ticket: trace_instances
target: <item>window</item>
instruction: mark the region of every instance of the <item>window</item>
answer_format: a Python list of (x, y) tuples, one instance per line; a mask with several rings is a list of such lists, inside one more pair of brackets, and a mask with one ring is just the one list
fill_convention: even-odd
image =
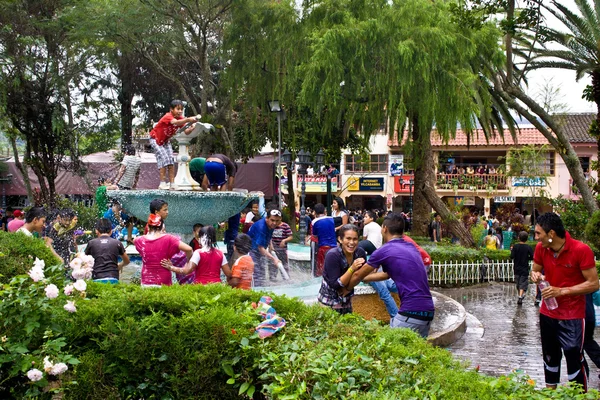
[(371, 154), (368, 159), (362, 159), (358, 156), (350, 155), (346, 155), (345, 158), (346, 163), (345, 168), (346, 172), (379, 172), (383, 173), (387, 172), (388, 166), (388, 154)]
[(544, 165), (544, 173), (545, 173), (552, 176), (555, 174), (555, 153), (553, 152), (548, 152), (546, 155), (546, 159)]
[(582, 169), (584, 173), (589, 172), (590, 166), (590, 157), (579, 157), (579, 159)]

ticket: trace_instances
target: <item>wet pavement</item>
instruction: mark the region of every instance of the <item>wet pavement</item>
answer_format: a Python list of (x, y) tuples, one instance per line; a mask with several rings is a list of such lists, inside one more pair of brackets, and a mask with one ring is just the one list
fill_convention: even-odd
[[(539, 335), (539, 310), (534, 304), (535, 287), (531, 285), (522, 306), (517, 306), (517, 293), (514, 283), (487, 283), (465, 288), (447, 289), (431, 288), (452, 298), (463, 305), (467, 313), (467, 329), (464, 336), (447, 348), (459, 359), (469, 361), (471, 368), (479, 367), (479, 372), (494, 376), (510, 374), (513, 370), (521, 370), (535, 380), (537, 386), (544, 387), (542, 352)], [(586, 357), (590, 366), (589, 388), (600, 389), (599, 369)], [(567, 382), (566, 364), (563, 357), (561, 372), (561, 383)], [(595, 338), (600, 341), (600, 326), (595, 329)]]

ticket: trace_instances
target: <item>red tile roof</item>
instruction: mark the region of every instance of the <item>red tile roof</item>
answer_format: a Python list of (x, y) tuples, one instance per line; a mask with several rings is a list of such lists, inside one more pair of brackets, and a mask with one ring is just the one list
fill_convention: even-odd
[[(496, 131), (494, 137), (490, 137), (488, 142), (482, 129), (477, 129), (471, 136), (469, 146), (474, 147), (484, 147), (496, 146), (501, 147), (530, 144), (535, 145), (549, 144), (548, 140), (535, 128), (521, 128), (517, 133), (517, 142), (514, 141), (509, 130), (504, 130), (504, 138), (500, 137)], [(434, 147), (467, 147), (467, 135), (461, 130), (457, 130), (456, 134), (454, 139), (450, 139), (446, 145), (442, 140), (433, 130), (432, 134), (431, 145)], [(399, 144), (397, 131), (392, 139), (388, 140), (388, 145), (397, 147), (402, 145), (406, 138), (408, 132), (404, 130), (404, 140)]]

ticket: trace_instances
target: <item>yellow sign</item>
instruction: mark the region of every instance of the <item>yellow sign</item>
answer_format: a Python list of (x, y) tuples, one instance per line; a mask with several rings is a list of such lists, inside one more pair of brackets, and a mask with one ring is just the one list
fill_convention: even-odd
[(361, 178), (352, 176), (348, 178), (346, 183), (347, 185), (347, 189), (350, 191), (359, 191), (360, 189), (360, 179)]

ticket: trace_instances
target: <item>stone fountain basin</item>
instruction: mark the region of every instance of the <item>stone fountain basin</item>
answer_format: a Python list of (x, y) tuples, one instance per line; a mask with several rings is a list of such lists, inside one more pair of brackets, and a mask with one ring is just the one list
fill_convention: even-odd
[(126, 212), (142, 221), (146, 221), (150, 212), (149, 207), (151, 201), (155, 199), (164, 199), (169, 205), (169, 215), (166, 223), (168, 232), (178, 233), (184, 235), (192, 233), (192, 226), (197, 223), (205, 225), (211, 225), (225, 221), (245, 208), (250, 201), (258, 199), (260, 194), (252, 192), (246, 193), (234, 191), (216, 192), (194, 191), (146, 190), (108, 190), (107, 196), (119, 200)]

